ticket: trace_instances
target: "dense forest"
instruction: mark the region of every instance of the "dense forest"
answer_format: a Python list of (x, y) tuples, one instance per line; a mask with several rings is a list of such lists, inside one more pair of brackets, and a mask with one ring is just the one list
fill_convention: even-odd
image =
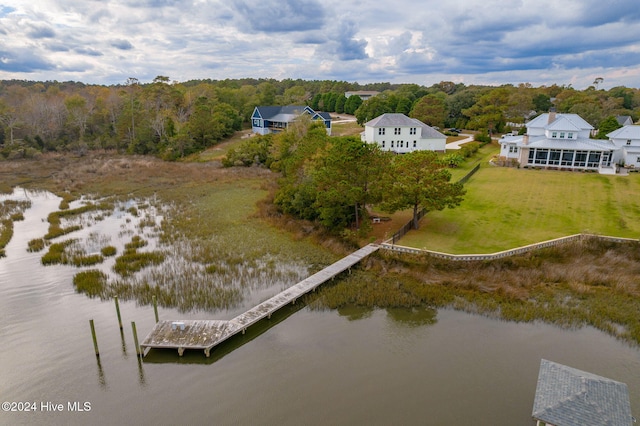
[[(385, 112), (400, 112), (419, 119), (432, 126), (502, 132), (554, 106), (559, 112), (577, 113), (597, 128), (613, 115), (630, 115), (635, 122), (640, 116), (640, 89), (615, 87), (608, 90), (598, 89), (599, 79), (589, 88), (582, 90), (557, 85), (534, 87), (528, 84), (495, 86), (478, 86), (444, 81), (429, 87), (412, 84), (379, 83), (363, 85), (341, 81), (319, 81), (258, 79), (204, 80), (173, 82), (168, 77), (158, 76), (151, 83), (143, 84), (134, 78), (115, 86), (89, 85), (78, 82), (38, 82), (13, 80), (0, 82), (0, 160), (33, 156), (46, 151), (69, 151), (82, 153), (89, 149), (106, 149), (135, 154), (151, 154), (169, 160), (174, 160), (216, 144), (236, 131), (248, 126), (250, 115), (256, 105), (309, 105), (315, 110), (355, 115), (361, 124)], [(379, 95), (363, 103), (356, 97), (345, 98), (344, 93), (351, 90), (376, 90)]]

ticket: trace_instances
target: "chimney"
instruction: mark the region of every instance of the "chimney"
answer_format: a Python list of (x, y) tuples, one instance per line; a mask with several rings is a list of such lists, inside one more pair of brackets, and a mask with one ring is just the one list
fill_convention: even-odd
[(530, 135), (527, 134), (523, 135), (522, 144), (524, 145), (528, 145), (529, 143), (529, 136)]
[(550, 108), (548, 118), (548, 124), (551, 124), (556, 118), (556, 111), (555, 107), (551, 107), (553, 108)]

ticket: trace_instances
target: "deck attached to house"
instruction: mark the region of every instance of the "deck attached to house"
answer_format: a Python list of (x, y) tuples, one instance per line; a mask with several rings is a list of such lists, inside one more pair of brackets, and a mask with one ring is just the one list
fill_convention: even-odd
[(378, 250), (380, 246), (373, 244), (369, 244), (298, 283), (230, 320), (188, 320), (162, 321), (158, 322), (140, 345), (143, 350), (147, 348), (160, 348), (177, 349), (180, 356), (187, 349), (204, 350), (204, 354), (208, 357), (212, 348), (238, 333), (243, 332), (249, 327), (264, 318), (270, 318), (273, 313), (290, 303), (294, 303), (300, 297), (343, 272), (359, 262), (365, 257)]

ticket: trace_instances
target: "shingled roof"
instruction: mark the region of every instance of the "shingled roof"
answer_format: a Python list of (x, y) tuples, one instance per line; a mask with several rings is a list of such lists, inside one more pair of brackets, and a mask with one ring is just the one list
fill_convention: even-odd
[(406, 115), (399, 113), (385, 113), (365, 123), (365, 127), (372, 127), (376, 128), (381, 127), (417, 127), (421, 128), (421, 136), (424, 138), (446, 138), (446, 136), (424, 123), (414, 118), (407, 117)]
[(532, 416), (536, 420), (540, 420), (556, 426), (578, 426), (591, 425), (614, 426), (631, 426), (633, 419), (631, 412), (628, 389), (626, 384), (542, 359), (540, 367)]

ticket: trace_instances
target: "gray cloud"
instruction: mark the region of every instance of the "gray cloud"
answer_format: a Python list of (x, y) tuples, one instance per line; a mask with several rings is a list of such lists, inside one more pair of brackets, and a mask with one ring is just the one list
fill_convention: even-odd
[(81, 55), (88, 56), (92, 56), (96, 57), (103, 56), (103, 53), (94, 49), (90, 47), (81, 47), (73, 49), (75, 52)]
[(111, 46), (121, 50), (130, 50), (134, 47), (133, 46), (128, 40), (114, 40), (111, 42)]
[(28, 36), (35, 39), (48, 38), (52, 38), (56, 36), (55, 31), (49, 27), (44, 25), (40, 26), (33, 25), (27, 33)]
[(242, 20), (248, 22), (252, 30), (266, 32), (283, 32), (316, 30), (323, 27), (325, 19), (325, 11), (320, 2), (316, 0), (265, 0), (260, 2), (250, 2), (240, 1), (236, 2), (234, 7), (240, 15)]
[(6, 51), (0, 50), (0, 71), (6, 72), (27, 73), (31, 73), (37, 71), (46, 71), (54, 69), (54, 65), (45, 59), (37, 56), (27, 49), (18, 49), (11, 51)]

